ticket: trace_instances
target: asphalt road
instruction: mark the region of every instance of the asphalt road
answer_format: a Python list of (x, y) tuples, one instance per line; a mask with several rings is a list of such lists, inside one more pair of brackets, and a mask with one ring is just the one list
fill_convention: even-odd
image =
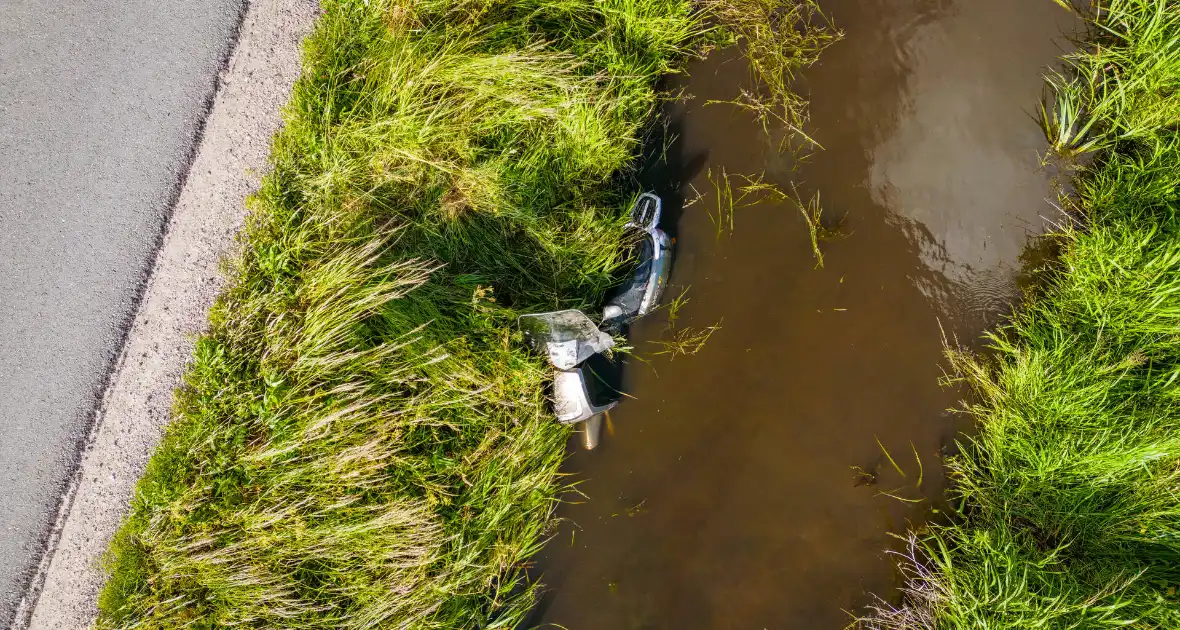
[(42, 545), (130, 318), (212, 95), (216, 77), (238, 25), (243, 0), (0, 0), (0, 209), (0, 627), (8, 626), (26, 580), (40, 558)]

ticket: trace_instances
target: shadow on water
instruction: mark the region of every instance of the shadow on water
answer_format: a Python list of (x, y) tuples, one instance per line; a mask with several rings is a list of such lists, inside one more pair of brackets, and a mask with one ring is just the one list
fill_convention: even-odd
[[(799, 165), (783, 157), (747, 115), (706, 100), (731, 98), (747, 79), (743, 60), (717, 55), (692, 67), (686, 87), (695, 99), (667, 106), (668, 132), (678, 140), (668, 147), (666, 170), (647, 173), (665, 199), (665, 226), (678, 240), (670, 295), (692, 286), (679, 321), (699, 327), (721, 322), (721, 328), (698, 355), (669, 360), (652, 341), (667, 335), (664, 316), (637, 322), (631, 337), (642, 362), (631, 360), (624, 379), (631, 398), (616, 409), (599, 450), (574, 453), (567, 465), (580, 489), (559, 511), (565, 521), (534, 567), (549, 588), (530, 622), (575, 630), (843, 628), (874, 593), (890, 594), (898, 583), (887, 554), (892, 534), (929, 517), (945, 488), (940, 459), (965, 421), (951, 412), (962, 392), (941, 388), (943, 333), (973, 340), (1018, 298), (1022, 252), (1052, 215), (1050, 175), (1038, 169), (1044, 139), (1028, 114), (1041, 92), (1040, 74), (1056, 57), (1071, 19), (1049, 0), (826, 0), (823, 7), (848, 33), (805, 78), (813, 103), (812, 135), (826, 148)], [(678, 212), (684, 200), (709, 190), (708, 169), (766, 175), (786, 191), (794, 180), (805, 198), (818, 189), (827, 212), (843, 219), (843, 237), (824, 244), (825, 268), (815, 269), (803, 217), (790, 202), (739, 209), (733, 232), (719, 235), (708, 213), (711, 196)], [(884, 491), (921, 502), (910, 503), (881, 496)], [(903, 470), (894, 470), (883, 447)]]
[[(647, 142), (646, 161), (641, 167), (639, 179), (642, 187), (659, 195), (663, 201), (662, 229), (675, 239), (679, 236), (681, 222), (691, 189), (689, 185), (705, 171), (709, 162), (709, 147), (696, 145), (690, 146), (685, 142), (686, 118), (690, 109), (690, 100), (678, 100), (664, 104), (658, 125)], [(665, 87), (667, 91), (675, 90), (683, 84), (675, 83)]]

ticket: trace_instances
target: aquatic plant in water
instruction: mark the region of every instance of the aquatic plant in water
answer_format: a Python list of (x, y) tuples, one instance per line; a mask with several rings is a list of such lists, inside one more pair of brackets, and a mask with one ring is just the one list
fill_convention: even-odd
[(718, 19), (728, 43), (740, 45), (749, 63), (754, 87), (744, 90), (733, 99), (719, 102), (730, 103), (755, 114), (768, 136), (772, 131), (783, 132), (780, 149), (799, 149), (819, 145), (804, 130), (809, 117), (807, 98), (795, 89), (794, 82), (801, 71), (817, 62), (824, 49), (842, 38), (843, 34), (822, 11), (815, 0), (702, 0), (710, 15)]

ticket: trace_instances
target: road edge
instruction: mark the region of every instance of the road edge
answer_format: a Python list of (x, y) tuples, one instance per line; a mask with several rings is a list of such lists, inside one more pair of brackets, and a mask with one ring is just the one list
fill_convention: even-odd
[(219, 264), (236, 247), (236, 235), (247, 213), (246, 200), (269, 167), (270, 142), (281, 124), (281, 113), (301, 69), (301, 43), (310, 32), (319, 9), (315, 0), (247, 0), (224, 66), (217, 79), (208, 114), (198, 133), (192, 160), (177, 182), (180, 190), (162, 236), (143, 293), (78, 459), (79, 463), (66, 486), (40, 562), (16, 610), (13, 630), (90, 628), (97, 614), (97, 597), (105, 578), (100, 564), (109, 542), (126, 514), (138, 480), (171, 415), (173, 392), (180, 382), (197, 336), (206, 328), (209, 309), (224, 283)]

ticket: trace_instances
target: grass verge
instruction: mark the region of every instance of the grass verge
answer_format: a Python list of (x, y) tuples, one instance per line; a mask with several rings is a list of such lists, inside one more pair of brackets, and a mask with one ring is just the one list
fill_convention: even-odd
[(510, 628), (528, 610), (535, 587), (524, 583), (520, 570), (549, 527), (567, 431), (552, 421), (543, 388), (547, 370), (513, 337), (518, 312), (597, 305), (622, 263), (628, 172), (658, 101), (654, 82), (683, 63), (704, 28), (690, 4), (681, 0), (330, 0), (305, 50), (305, 65), (272, 153), (273, 170), (254, 199), (240, 257), (229, 271), (231, 286), (213, 308), (210, 332), (199, 341), (168, 432), (139, 485), (130, 516), (112, 546), (99, 626), (147, 628)]
[[(630, 175), (659, 100), (654, 84), (727, 30), (721, 3), (693, 4), (686, 0), (327, 0), (317, 29), (306, 43), (304, 68), (272, 150), (273, 168), (252, 203), (241, 256), (228, 267), (229, 286), (211, 312), (211, 330), (199, 340), (168, 431), (138, 487), (130, 515), (111, 546), (98, 623), (101, 628), (498, 628), (515, 626), (532, 606), (537, 586), (524, 582), (522, 568), (550, 530), (567, 430), (553, 422), (544, 392), (545, 366), (524, 351), (513, 322), (524, 311), (596, 307), (626, 262), (625, 217), (633, 191)], [(782, 0), (781, 7), (811, 6), (811, 0)], [(786, 112), (799, 112), (803, 101), (790, 101)]]
[(899, 606), (881, 602), (863, 625), (870, 628), (1180, 628), (1180, 295), (1180, 13), (1174, 0), (1102, 0), (1077, 4), (1093, 26), (1077, 52), (1065, 56), (1067, 72), (1052, 76), (1043, 118), (1051, 143), (1066, 158), (1080, 158), (1071, 205), (1074, 222), (1056, 235), (1062, 252), (1046, 283), (1009, 321), (989, 336), (991, 351), (985, 358), (954, 351), (950, 356), (957, 374), (976, 394), (969, 411), (978, 422), (978, 431), (949, 462), (958, 509), (952, 523), (912, 532), (908, 553), (900, 554), (907, 583)]

